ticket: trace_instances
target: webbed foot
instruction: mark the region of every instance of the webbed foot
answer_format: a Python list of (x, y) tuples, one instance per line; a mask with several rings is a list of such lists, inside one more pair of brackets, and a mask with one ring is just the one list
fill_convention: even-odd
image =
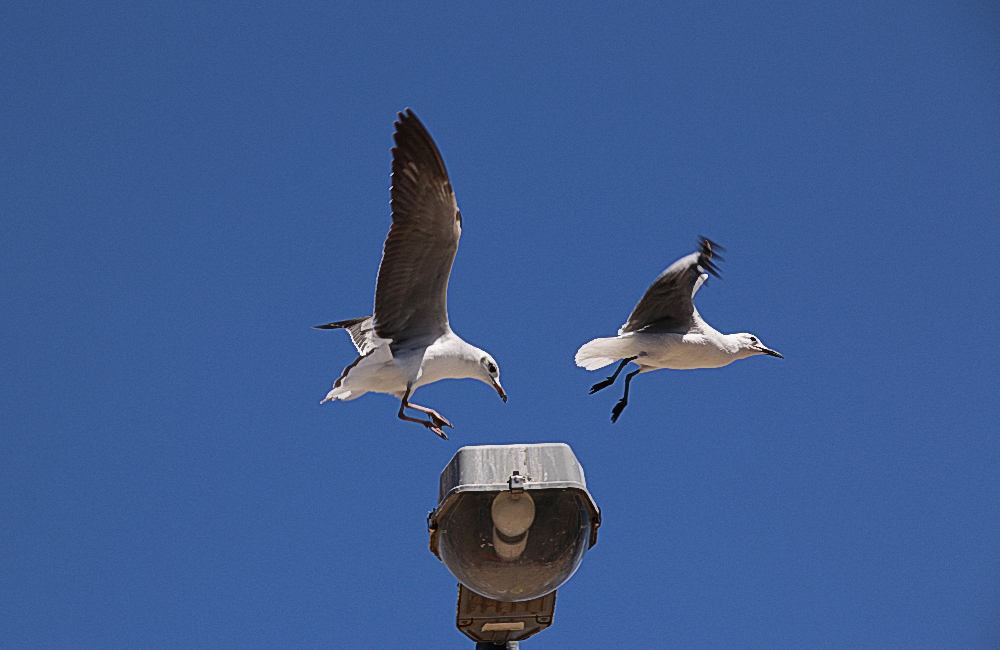
[(593, 385), (590, 390), (589, 394), (593, 394), (610, 386), (615, 382), (616, 377), (612, 376), (607, 378), (604, 380)]
[(613, 424), (615, 423), (627, 405), (627, 400), (623, 398), (613, 407), (611, 419)]

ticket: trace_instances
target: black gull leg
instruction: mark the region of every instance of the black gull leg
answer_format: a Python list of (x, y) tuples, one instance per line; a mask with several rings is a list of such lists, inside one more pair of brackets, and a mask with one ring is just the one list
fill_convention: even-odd
[(630, 383), (633, 377), (641, 371), (641, 368), (626, 375), (625, 384), (625, 389), (624, 394), (620, 401), (613, 407), (611, 420), (615, 423), (626, 406), (627, 406)]
[(622, 360), (619, 366), (612, 376), (609, 377), (605, 380), (593, 385), (590, 391), (591, 395), (613, 384), (622, 370), (623, 370), (626, 365), (637, 358), (637, 356), (633, 356)]

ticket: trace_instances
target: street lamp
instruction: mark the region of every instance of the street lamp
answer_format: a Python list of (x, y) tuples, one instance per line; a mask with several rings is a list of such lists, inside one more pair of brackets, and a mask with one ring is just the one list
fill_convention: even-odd
[(527, 444), (462, 447), (441, 473), (438, 507), (428, 515), (429, 548), (459, 581), (457, 628), (481, 645), (513, 645), (551, 625), (554, 612), (556, 589), (566, 582), (578, 568), (587, 550), (596, 543), (601, 513), (586, 487), (583, 470), (569, 446), (562, 443)]

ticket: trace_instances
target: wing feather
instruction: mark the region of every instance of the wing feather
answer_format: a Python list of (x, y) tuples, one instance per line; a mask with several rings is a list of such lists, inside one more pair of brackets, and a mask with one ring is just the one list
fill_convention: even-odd
[(723, 250), (719, 245), (703, 237), (699, 241), (699, 251), (678, 260), (659, 275), (647, 290), (620, 330), (619, 334), (643, 330), (647, 331), (685, 333), (692, 327), (694, 314), (693, 295), (700, 286), (699, 280), (704, 272), (720, 277), (719, 272), (712, 259), (723, 260), (712, 249)]
[(314, 329), (335, 329), (342, 328), (347, 330), (358, 352), (362, 357), (365, 356), (378, 347), (379, 341), (374, 335), (373, 326), (373, 317), (368, 316), (315, 326)]
[(461, 233), (461, 218), (443, 160), (430, 134), (409, 108), (395, 121), (391, 197), (392, 223), (385, 244), (377, 281), (374, 314), (374, 329), (379, 338), (390, 339), (397, 345), (408, 339), (440, 335), (448, 328), (447, 285)]

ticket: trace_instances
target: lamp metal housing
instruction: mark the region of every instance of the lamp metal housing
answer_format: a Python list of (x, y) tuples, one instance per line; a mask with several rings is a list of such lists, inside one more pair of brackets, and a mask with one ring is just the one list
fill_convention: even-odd
[(587, 489), (583, 470), (569, 446), (563, 443), (470, 446), (461, 448), (441, 473), (438, 507), (428, 515), (429, 548), (464, 586), (483, 597), (504, 602), (530, 601), (550, 594), (569, 579), (579, 566), (587, 550), (595, 544), (600, 523), (600, 511)]

